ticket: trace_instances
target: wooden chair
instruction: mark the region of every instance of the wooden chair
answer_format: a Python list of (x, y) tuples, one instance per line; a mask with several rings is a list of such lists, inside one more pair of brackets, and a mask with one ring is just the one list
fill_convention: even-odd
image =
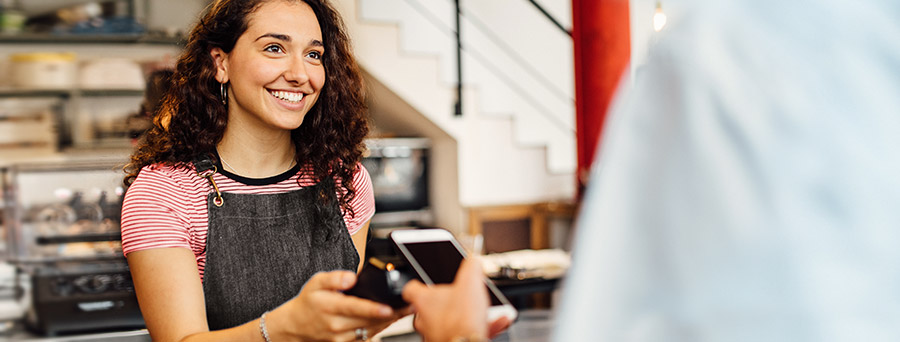
[(543, 202), (541, 203), (493, 206), (469, 207), (469, 226), (468, 233), (473, 236), (480, 234), (484, 237), (484, 253), (494, 253), (526, 248), (535, 249), (551, 248), (549, 221), (556, 218), (574, 219), (576, 209), (574, 203), (562, 202)]
[[(483, 235), (483, 253), (497, 253), (520, 249), (543, 249), (552, 247), (550, 239), (550, 220), (558, 218), (573, 219), (576, 213), (576, 207), (573, 203), (555, 202), (545, 202), (541, 203), (493, 206), (469, 207), (469, 227), (468, 232), (472, 237), (479, 234)], [(549, 308), (551, 304), (549, 292), (537, 292), (517, 298), (509, 298), (519, 307)]]

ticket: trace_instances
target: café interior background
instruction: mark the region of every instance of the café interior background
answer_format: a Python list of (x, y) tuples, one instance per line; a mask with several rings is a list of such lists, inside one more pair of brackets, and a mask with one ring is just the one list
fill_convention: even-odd
[[(366, 166), (372, 175), (380, 207), (372, 224), (376, 237), (399, 227), (422, 226), (447, 228), (467, 243), (483, 238), (485, 253), (531, 248), (566, 251), (573, 221), (576, 177), (573, 46), (571, 0), (540, 0), (533, 2), (518, 0), (464, 1), (460, 19), (462, 52), (457, 60), (454, 2), (442, 0), (333, 0), (347, 26), (366, 80), (373, 129)], [(4, 182), (3, 253), (8, 261), (36, 258), (80, 257), (121, 253), (114, 241), (53, 241), (53, 235), (115, 234), (118, 228), (113, 210), (123, 191), (118, 168), (126, 161), (137, 133), (148, 124), (141, 114), (147, 76), (155, 70), (171, 68), (180, 51), (182, 38), (209, 0), (129, 0), (107, 1), (59, 0), (0, 0), (0, 159)], [(632, 71), (639, 67), (648, 46), (653, 43), (654, 18), (659, 26), (659, 1), (632, 0)], [(33, 220), (59, 221), (67, 210), (92, 211), (100, 223), (74, 231), (37, 224)], [(1, 275), (10, 283), (11, 265)], [(566, 253), (559, 260), (554, 266), (565, 267)], [(456, 89), (459, 77), (464, 81), (461, 92)], [(15, 216), (8, 214), (11, 208), (20, 208)]]

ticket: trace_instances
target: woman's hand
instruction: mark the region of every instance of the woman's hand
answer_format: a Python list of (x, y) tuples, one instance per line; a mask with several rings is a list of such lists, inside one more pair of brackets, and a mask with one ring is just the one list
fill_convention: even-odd
[(349, 296), (339, 292), (351, 288), (356, 280), (356, 274), (346, 271), (318, 272), (305, 285), (297, 296), (267, 315), (267, 324), (270, 335), (275, 331), (283, 332), (282, 339), (272, 335), (272, 340), (295, 340), (299, 338), (303, 341), (356, 341), (356, 328), (367, 328), (369, 338), (398, 319), (408, 314), (411, 309), (394, 310), (389, 306), (353, 296)]

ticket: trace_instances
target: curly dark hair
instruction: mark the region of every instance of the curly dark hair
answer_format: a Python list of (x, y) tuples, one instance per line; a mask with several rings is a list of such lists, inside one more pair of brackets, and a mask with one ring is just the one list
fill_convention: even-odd
[[(177, 62), (171, 85), (145, 139), (136, 149), (124, 169), (127, 174), (124, 180), (126, 188), (132, 184), (143, 167), (157, 163), (188, 168), (193, 160), (203, 156), (212, 155), (224, 134), (227, 123), (227, 108), (219, 99), (220, 83), (215, 79), (216, 67), (210, 52), (215, 47), (229, 54), (248, 25), (248, 18), (263, 2), (276, 0), (219, 0), (212, 4), (190, 33), (183, 52)], [(354, 215), (349, 203), (357, 194), (351, 180), (364, 151), (363, 140), (368, 133), (367, 111), (362, 76), (350, 49), (350, 42), (339, 14), (327, 0), (277, 0), (282, 1), (302, 1), (310, 6), (315, 14), (322, 32), (325, 51), (322, 58), (327, 80), (316, 103), (310, 110), (301, 126), (293, 130), (291, 135), (296, 151), (296, 163), (305, 165), (315, 180), (320, 181), (333, 176), (344, 189), (338, 199), (340, 207)], [(325, 194), (319, 194), (327, 201)]]

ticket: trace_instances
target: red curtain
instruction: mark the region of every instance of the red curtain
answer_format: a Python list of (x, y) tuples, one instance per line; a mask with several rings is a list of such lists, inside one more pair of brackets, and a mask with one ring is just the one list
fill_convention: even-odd
[(579, 198), (586, 182), (602, 130), (607, 111), (615, 93), (620, 78), (626, 70), (630, 57), (629, 0), (572, 0), (573, 26), (573, 35), (575, 66), (576, 135), (578, 154), (578, 168), (577, 175), (579, 187)]

